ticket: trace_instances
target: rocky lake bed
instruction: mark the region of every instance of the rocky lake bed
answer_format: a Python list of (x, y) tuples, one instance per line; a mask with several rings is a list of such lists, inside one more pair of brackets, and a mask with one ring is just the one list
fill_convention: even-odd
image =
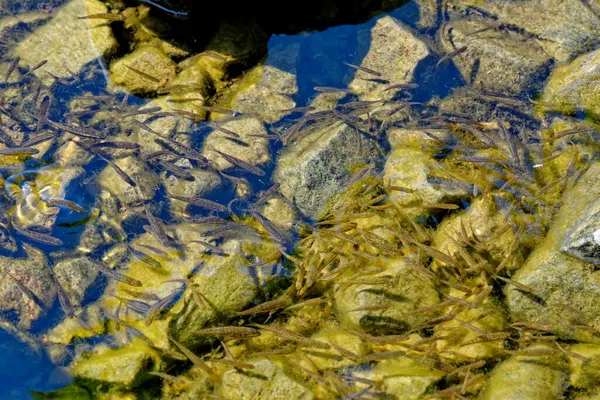
[(0, 0), (0, 272), (1, 399), (74, 399), (600, 399), (600, 4), (593, 0), (377, 1), (367, 4), (309, 3), (314, 17), (278, 14), (276, 22), (250, 15), (218, 13), (201, 28), (202, 12), (183, 1), (57, 0), (43, 2)]

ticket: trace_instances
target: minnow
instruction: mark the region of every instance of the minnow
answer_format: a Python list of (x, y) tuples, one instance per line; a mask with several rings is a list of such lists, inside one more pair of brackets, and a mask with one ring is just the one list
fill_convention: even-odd
[(68, 297), (66, 293), (60, 284), (53, 270), (50, 268), (50, 274), (53, 280), (56, 287), (58, 299), (60, 304), (68, 318), (73, 318), (74, 314), (74, 308)]
[(20, 61), (20, 57), (16, 57), (11, 63), (9, 66), (4, 79), (6, 84), (7, 82), (8, 84), (8, 80), (12, 74), (16, 69), (17, 68)]
[(503, 340), (509, 338), (511, 333), (503, 332), (492, 332), (494, 333), (489, 333), (477, 336), (475, 338), (465, 342), (462, 342), (459, 347), (463, 347), (472, 344), (487, 342)]
[(61, 130), (83, 137), (87, 138), (98, 139), (102, 140), (106, 139), (106, 135), (93, 129), (88, 127), (84, 127), (73, 125), (67, 125), (52, 121), (48, 119), (45, 119), (46, 122), (55, 128)]
[(416, 191), (412, 189), (399, 186), (391, 185), (393, 186), (384, 186), (383, 188), (390, 191), (398, 191), (408, 193), (413, 193)]
[(98, 147), (102, 148), (104, 147), (120, 149), (126, 149), (135, 150), (140, 149), (140, 145), (138, 143), (123, 141), (105, 141), (107, 142), (102, 142), (94, 143), (93, 147)]
[(201, 336), (214, 336), (221, 337), (242, 338), (255, 337), (260, 335), (260, 332), (256, 329), (248, 327), (236, 326), (221, 326), (223, 327), (206, 328), (192, 331), (191, 334)]
[(341, 240), (357, 245), (360, 245), (361, 243), (359, 240), (349, 235), (331, 230), (322, 230), (318, 233), (334, 237)]
[(51, 206), (57, 206), (69, 208), (71, 210), (78, 213), (84, 213), (87, 211), (83, 207), (69, 200), (61, 199), (42, 199), (44, 202)]
[(312, 89), (318, 92), (329, 93), (341, 92), (348, 93), (352, 93), (351, 89), (338, 88), (322, 86), (317, 86)]
[(161, 165), (165, 170), (169, 172), (177, 178), (190, 181), (195, 180), (195, 178), (189, 170), (179, 166), (169, 161), (165, 160), (158, 160), (157, 163)]
[(224, 56), (213, 51), (207, 50), (206, 50), (200, 54), (203, 54), (218, 60), (221, 61), (228, 61), (228, 59)]
[(557, 132), (552, 138), (552, 140), (556, 140), (566, 136), (568, 135), (572, 135), (582, 133), (589, 133), (594, 132), (594, 128), (590, 127), (586, 128), (576, 129), (569, 129)]
[(145, 322), (145, 325), (148, 326), (151, 324), (156, 314), (169, 305), (177, 296), (183, 292), (185, 285), (175, 290), (163, 298), (151, 305), (150, 309), (148, 311), (148, 315)]
[(232, 164), (245, 170), (250, 173), (261, 177), (266, 175), (265, 171), (245, 161), (215, 149), (213, 146), (210, 146), (211, 150), (217, 153), (228, 161)]
[(156, 301), (160, 300), (160, 299), (156, 294), (147, 292), (143, 292), (125, 288), (120, 288), (119, 290), (124, 292), (138, 299), (141, 299), (151, 301)]
[(44, 60), (29, 69), (29, 70), (24, 76), (23, 74), (23, 78), (27, 76), (43, 66), (48, 62), (48, 60)]
[(192, 205), (196, 206), (213, 211), (220, 212), (228, 212), (227, 207), (221, 204), (214, 201), (198, 197), (190, 197), (180, 196), (169, 194), (172, 199), (183, 201)]
[(253, 203), (252, 207), (255, 208), (263, 204), (270, 198), (278, 191), (280, 187), (280, 183), (275, 183), (275, 184), (261, 194), (261, 196)]
[(15, 277), (9, 272), (7, 271), (6, 273), (15, 283), (24, 294), (33, 301), (36, 305), (42, 309), (46, 307), (43, 301), (32, 291), (28, 288), (19, 280)]
[(34, 241), (50, 245), (56, 246), (60, 246), (64, 243), (61, 240), (52, 236), (38, 232), (24, 229), (14, 224), (12, 224), (13, 229), (18, 233), (23, 236), (25, 236)]
[(126, 173), (111, 159), (99, 152), (95, 152), (95, 155), (96, 154), (109, 164), (120, 177), (128, 184), (133, 187), (137, 187), (137, 185), (135, 181)]
[(362, 66), (355, 65), (347, 63), (343, 63), (346, 65), (357, 70), (359, 70), (377, 77), (381, 77), (382, 75), (381, 73), (369, 68)]
[(271, 326), (258, 324), (254, 323), (252, 325), (264, 330), (272, 332), (279, 336), (296, 342), (302, 345), (320, 348), (323, 349), (329, 349), (332, 347), (328, 344), (314, 339), (308, 338), (294, 331), (282, 328)]
[(148, 154), (141, 157), (143, 161), (149, 161), (153, 159), (165, 156), (176, 156), (178, 155), (169, 150), (158, 150), (160, 151), (153, 152)]
[(147, 315), (150, 305), (144, 302), (137, 300), (126, 299), (118, 296), (114, 297), (121, 301), (128, 307), (140, 314), (144, 316)]
[(446, 374), (446, 378), (447, 378), (455, 374), (456, 374), (460, 373), (464, 371), (468, 371), (480, 368), (486, 365), (486, 361), (485, 360), (481, 360), (455, 369), (447, 375)]
[(0, 155), (34, 155), (39, 153), (39, 150), (29, 147), (15, 147), (11, 148), (8, 148), (0, 150)]
[(150, 114), (154, 114), (161, 111), (163, 107), (150, 107), (152, 108), (140, 109), (132, 113), (126, 114), (121, 118), (126, 118), (134, 116)]
[(418, 84), (412, 83), (400, 83), (396, 84), (393, 84), (389, 86), (385, 89), (385, 91), (397, 89), (401, 90), (414, 89), (418, 88), (419, 86)]
[(37, 132), (44, 124), (44, 122), (47, 116), (48, 111), (50, 104), (50, 96), (44, 96), (41, 101), (40, 104), (38, 111), (38, 122), (35, 131)]
[(162, 244), (166, 247), (170, 247), (171, 242), (164, 230), (161, 222), (153, 215), (151, 211), (146, 204), (144, 207), (145, 214), (148, 221), (152, 230)]
[(391, 307), (389, 306), (364, 306), (366, 307), (361, 307), (350, 310), (348, 311), (351, 312), (356, 312), (375, 311), (384, 311), (389, 309)]
[(346, 108), (358, 108), (369, 107), (375, 104), (380, 103), (385, 101), (383, 100), (375, 100), (369, 101), (361, 100), (359, 101), (352, 101), (336, 105), (337, 107)]
[(436, 67), (443, 62), (463, 53), (469, 48), (467, 46), (463, 46), (451, 52), (446, 54), (442, 57), (440, 59), (436, 65)]
[(135, 249), (129, 245), (128, 246), (129, 250), (131, 251), (133, 255), (141, 261), (150, 266), (154, 268), (158, 269), (162, 268), (162, 264), (157, 260), (150, 256), (140, 251)]
[(436, 203), (434, 204), (423, 204), (423, 207), (427, 209), (440, 209), (451, 210), (455, 210), (460, 208), (459, 206), (455, 204), (443, 203)]
[(174, 384), (180, 384), (185, 382), (182, 378), (178, 377), (168, 374), (160, 372), (150, 371), (146, 373), (150, 375), (159, 377), (164, 380)]
[(104, 266), (99, 263), (94, 263), (94, 266), (102, 273), (108, 277), (117, 281), (136, 287), (143, 287), (142, 282), (136, 279), (127, 276)]
[(216, 124), (210, 123), (211, 122), (207, 123), (207, 125), (215, 130), (217, 130), (235, 138), (240, 138), (240, 135), (228, 129), (222, 127)]
[(78, 17), (78, 19), (103, 19), (111, 21), (119, 21), (121, 22), (126, 20), (125, 16), (121, 14), (109, 13), (98, 13), (96, 14), (91, 14), (86, 16)]
[(221, 256), (228, 256), (228, 254), (218, 247), (204, 241), (198, 240), (191, 240), (190, 243), (196, 243), (200, 244), (205, 247), (208, 251), (214, 254)]
[[(194, 120), (202, 120), (204, 119), (204, 115), (184, 110), (177, 109), (173, 109), (172, 112), (173, 113), (177, 115), (184, 116), (190, 118)], [(186, 99), (189, 100), (191, 99)]]
[(232, 110), (230, 109), (226, 109), (218, 107), (210, 106), (196, 106), (197, 108), (202, 110), (204, 111), (208, 111), (221, 114), (228, 114), (232, 112)]
[(291, 344), (280, 348), (259, 352), (255, 352), (251, 355), (257, 357), (262, 356), (281, 355), (294, 353), (297, 349), (297, 345)]
[(247, 363), (232, 359), (213, 359), (214, 362), (217, 362), (233, 366), (236, 369), (254, 369), (255, 365), (248, 363)]
[(277, 229), (273, 223), (261, 214), (253, 209), (248, 210), (252, 216), (258, 221), (269, 234), (273, 240), (281, 244), (285, 244), (287, 241), (284, 235)]
[(170, 336), (167, 337), (171, 340), (179, 349), (193, 364), (197, 366), (201, 369), (211, 377), (211, 379), (216, 379), (213, 370), (201, 359), (189, 349), (182, 344), (178, 342)]
[(402, 104), (400, 105), (395, 107), (388, 111), (389, 112), (385, 115), (388, 117), (390, 117), (392, 116), (399, 111), (407, 107), (407, 104)]
[(208, 160), (198, 152), (168, 137), (162, 135), (152, 129), (142, 122), (135, 120), (131, 120), (132, 123), (148, 132), (156, 135), (167, 142), (171, 145), (177, 148), (184, 154), (186, 158), (199, 161), (207, 165)]
[(315, 110), (315, 107), (311, 106), (306, 106), (304, 107), (296, 107), (287, 109), (279, 110), (281, 112), (288, 112), (292, 113), (297, 112), (299, 113), (312, 111)]
[(125, 66), (125, 67), (142, 77), (146, 79), (150, 80), (156, 83), (160, 83), (160, 80), (148, 74), (133, 67), (126, 65)]
[(281, 140), (281, 138), (279, 135), (273, 134), (250, 134), (246, 136), (253, 137), (262, 138), (268, 140)]
[(58, 134), (54, 132), (48, 131), (49, 132), (40, 133), (32, 137), (28, 140), (21, 143), (19, 147), (30, 147), (38, 144), (52, 139), (58, 136)]
[(181, 361), (186, 361), (187, 359), (184, 354), (180, 353), (176, 351), (159, 347), (152, 345), (150, 347), (160, 352), (164, 355), (173, 359)]
[(268, 312), (271, 313), (282, 308), (289, 306), (293, 302), (288, 296), (284, 296), (279, 298), (269, 301), (263, 303), (245, 310), (235, 313), (239, 316), (251, 315)]

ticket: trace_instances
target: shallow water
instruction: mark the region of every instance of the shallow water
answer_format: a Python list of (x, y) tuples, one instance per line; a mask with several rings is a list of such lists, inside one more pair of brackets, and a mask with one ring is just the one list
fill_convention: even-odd
[[(160, 398), (162, 381), (139, 371), (133, 388), (113, 386), (91, 378), (85, 370), (85, 353), (99, 354), (102, 348), (136, 348), (146, 341), (130, 327), (143, 330), (158, 347), (179, 351), (169, 341), (167, 331), (203, 355), (214, 356), (219, 343), (197, 342), (180, 333), (208, 314), (192, 314), (194, 296), (189, 286), (219, 287), (220, 283), (202, 283), (218, 275), (219, 282), (234, 278), (247, 282), (249, 294), (238, 294), (236, 288), (219, 304), (226, 312), (216, 312), (194, 328), (269, 323), (308, 335), (337, 328), (338, 337), (349, 334), (336, 327), (338, 322), (366, 342), (370, 349), (349, 363), (298, 368), (288, 366), (288, 379), (301, 382), (316, 398), (341, 398), (343, 393), (395, 399), (403, 389), (358, 385), (324, 389), (319, 379), (330, 379), (323, 371), (335, 371), (338, 377), (360, 372), (384, 381), (389, 374), (380, 353), (401, 348), (378, 343), (373, 336), (414, 334), (409, 344), (458, 329), (421, 318), (422, 309), (451, 299), (449, 308), (461, 314), (459, 335), (499, 334), (493, 346), (472, 349), (461, 356), (443, 352), (466, 345), (442, 343), (438, 349), (411, 347), (422, 361), (435, 372), (422, 373), (431, 380), (415, 399), (463, 385), (454, 396), (502, 396), (501, 384), (469, 381), (469, 373), (450, 378), (449, 371), (485, 359), (487, 367), (475, 366), (475, 376), (485, 380), (529, 344), (550, 343), (557, 391), (574, 399), (600, 383), (589, 370), (592, 382), (568, 384), (566, 361), (578, 360), (577, 343), (598, 344), (595, 309), (576, 297), (569, 311), (562, 302), (579, 292), (583, 298), (598, 288), (594, 280), (563, 287), (553, 280), (564, 272), (548, 267), (548, 281), (536, 281), (547, 265), (568, 265), (583, 276), (596, 270), (564, 249), (564, 231), (585, 213), (598, 188), (585, 188), (598, 153), (594, 104), (552, 105), (544, 90), (557, 68), (568, 65), (577, 56), (593, 51), (598, 39), (564, 40), (559, 48), (545, 47), (531, 57), (527, 46), (550, 46), (563, 38), (520, 26), (501, 7), (412, 2), (359, 25), (334, 26), (320, 32), (269, 36), (265, 60), (247, 59), (223, 51), (232, 63), (229, 80), (209, 70), (220, 63), (218, 56), (203, 64), (214, 81), (210, 96), (204, 95), (214, 107), (231, 107), (249, 83), (268, 89), (253, 110), (265, 121), (266, 134), (284, 136), (309, 111), (276, 116), (284, 108), (315, 106), (317, 112), (333, 105), (339, 117), (306, 124), (304, 136), (287, 145), (271, 140), (258, 162), (253, 152), (262, 152), (249, 135), (239, 140), (252, 142), (247, 151), (239, 145), (235, 156), (260, 168), (258, 175), (242, 165), (222, 170), (220, 157), (208, 158), (210, 167), (189, 154), (202, 149), (209, 135), (215, 134), (205, 120), (170, 136), (186, 145), (170, 147), (186, 172), (213, 171), (193, 182), (221, 181), (199, 188), (167, 171), (166, 165), (142, 162), (111, 164), (138, 152), (111, 148), (86, 148), (99, 141), (88, 137), (103, 132), (106, 140), (138, 142), (145, 156), (161, 146), (150, 143), (154, 136), (126, 121), (133, 119), (161, 128), (160, 116), (126, 117), (160, 96), (150, 89), (151, 95), (130, 95), (107, 80), (118, 59), (130, 53), (123, 45), (108, 58), (85, 53), (82, 69), (50, 81), (42, 65), (38, 71), (26, 74), (33, 66), (21, 61), (10, 74), (19, 43), (42, 35), (39, 29), (53, 24), (43, 15), (60, 15), (61, 8), (3, 16), (0, 151), (36, 137), (40, 103), (48, 95), (50, 123), (41, 123), (41, 130), (58, 132), (56, 138), (31, 146), (40, 151), (32, 155), (0, 156), (2, 221), (1, 266), (6, 281), (1, 285), (0, 398), (27, 398), (72, 384), (71, 392), (56, 398), (90, 398), (104, 392)], [(179, 196), (198, 196), (228, 206), (234, 213), (191, 205), (185, 209), (188, 217), (218, 216), (252, 227), (250, 233), (239, 227), (210, 243), (228, 251), (240, 271), (219, 275), (227, 263), (212, 252), (189, 247), (193, 240), (207, 240), (199, 232), (217, 227), (185, 223), (183, 203), (169, 198), (168, 191)], [(296, 212), (290, 227), (277, 224), (288, 216), (290, 207), (283, 205), (266, 215), (277, 227), (252, 219), (251, 204), (276, 182), (302, 212)], [(453, 23), (485, 18), (490, 27), (468, 41), (466, 52), (453, 54), (440, 36)], [(395, 35), (389, 42), (372, 36), (379, 23), (391, 17), (401, 22), (409, 66), (400, 65), (397, 55), (376, 53), (378, 48), (393, 49)], [(320, 139), (310, 146), (303, 138), (323, 131), (322, 137), (339, 128), (330, 119), (355, 129), (359, 143), (329, 145), (335, 151), (347, 151), (340, 162), (334, 154), (320, 151)], [(135, 300), (128, 290), (147, 291), (155, 296), (148, 301), (138, 292), (137, 299), (151, 304), (174, 294), (151, 324), (144, 324), (144, 315), (128, 309), (116, 299)], [(373, 99), (368, 92), (325, 94), (318, 87), (344, 89), (373, 80), (371, 89), (386, 101), (368, 106), (368, 112), (348, 111), (342, 104)], [(287, 189), (285, 181), (299, 166), (277, 174), (290, 147), (307, 146), (291, 158), (302, 160), (305, 153), (322, 157), (301, 167), (309, 170)], [(307, 329), (279, 309), (317, 297), (326, 298), (328, 306), (305, 317)], [(188, 365), (155, 352), (148, 363), (153, 371), (185, 376)], [(273, 339), (238, 343), (233, 352), (249, 360), (251, 353), (281, 344)], [(136, 288), (97, 272), (81, 272), (98, 264), (139, 280), (144, 287)], [(367, 71), (370, 64), (388, 58), (407, 71), (401, 82), (375, 76), (395, 76), (394, 65), (381, 71)], [(251, 75), (258, 62), (284, 73), (287, 85)], [(235, 313), (290, 295), (290, 302), (265, 313)], [(473, 326), (486, 318), (470, 312), (485, 302), (498, 321)], [(506, 74), (515, 74), (515, 80), (505, 79), (502, 67), (485, 72), (490, 52), (498, 51), (497, 65), (504, 62)], [(345, 293), (353, 290), (380, 296), (391, 304), (368, 298), (349, 301)], [(187, 59), (205, 49), (172, 51), (182, 71)], [(252, 112), (242, 111), (219, 120), (219, 110), (209, 115), (219, 125)], [(110, 24), (122, 42), (127, 37), (119, 21)], [(416, 84), (393, 92), (381, 90), (394, 83)], [(64, 127), (85, 126), (94, 130), (72, 135)], [(67, 264), (77, 257), (92, 261), (82, 267)], [(134, 73), (151, 87), (159, 79)], [(268, 90), (276, 85), (287, 98), (281, 100)], [(180, 126), (188, 127), (189, 118), (171, 115)], [(56, 293), (63, 288), (72, 303), (61, 302)], [(564, 201), (573, 201), (573, 211), (558, 211)], [(160, 228), (175, 239), (162, 243)], [(476, 226), (449, 225), (461, 218)], [(91, 112), (78, 118), (69, 114), (83, 109)], [(164, 272), (152, 270), (152, 262), (161, 262)], [(409, 160), (396, 170), (391, 160)], [(311, 201), (343, 192), (337, 199)], [(361, 162), (345, 163), (355, 152)], [(545, 304), (543, 313), (527, 302)], [(396, 310), (395, 301), (413, 307)], [(90, 101), (77, 96), (107, 96)], [(53, 272), (55, 266), (65, 262), (68, 267)], [(151, 37), (160, 29), (148, 24)], [(407, 129), (391, 139), (393, 129)], [(558, 324), (556, 315), (571, 314)], [(71, 365), (80, 363), (73, 379)], [(587, 129), (582, 135), (565, 130)], [(130, 28), (131, 32), (144, 32), (141, 26)], [(406, 173), (413, 165), (420, 173)], [(211, 167), (233, 177), (222, 177)], [(36, 89), (42, 79), (48, 86)], [(405, 109), (389, 112), (405, 103)]]

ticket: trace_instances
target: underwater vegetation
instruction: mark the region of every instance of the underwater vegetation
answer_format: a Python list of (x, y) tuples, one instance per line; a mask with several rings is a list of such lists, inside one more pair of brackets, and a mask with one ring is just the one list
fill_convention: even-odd
[[(577, 1), (519, 2), (524, 18), (504, 1), (444, 3), (418, 1), (356, 27), (343, 26), (297, 36), (278, 36), (255, 21), (220, 20), (217, 30), (199, 41), (149, 2), (72, 0), (63, 4), (25, 5), (0, 19), (0, 268), (5, 278), (0, 283), (0, 344), (6, 351), (2, 395), (8, 398), (121, 399), (362, 399), (500, 399), (589, 399), (599, 395), (600, 377), (599, 184), (596, 64), (600, 21), (593, 9)], [(16, 357), (26, 366), (9, 367)]]

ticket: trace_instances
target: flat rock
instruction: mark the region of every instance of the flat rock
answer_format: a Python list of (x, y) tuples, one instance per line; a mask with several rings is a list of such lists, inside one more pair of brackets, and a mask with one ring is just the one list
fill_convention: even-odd
[(540, 89), (545, 77), (549, 74), (552, 58), (541, 45), (533, 41), (526, 42), (518, 33), (507, 31), (491, 30), (476, 36), (476, 40), (468, 35), (493, 23), (494, 21), (469, 18), (450, 22), (440, 34), (442, 48), (446, 53), (450, 53), (466, 46), (467, 50), (451, 58), (466, 81), (476, 88), (505, 93), (513, 94)]
[(342, 123), (336, 123), (332, 126), (317, 126), (303, 133), (301, 138), (284, 149), (280, 154), (274, 174), (274, 181), (281, 184), (280, 191), (283, 195), (294, 203), (302, 213), (313, 219), (317, 219), (325, 210), (326, 205), (330, 198), (344, 189), (351, 175), (349, 171), (352, 167), (372, 162), (379, 163), (380, 159), (375, 150), (376, 142), (366, 138), (351, 127)]
[(89, 288), (93, 285), (98, 275), (98, 270), (94, 267), (94, 263), (90, 258), (84, 257), (60, 261), (56, 264), (53, 269), (59, 282), (69, 298), (72, 304), (76, 307), (81, 305)]
[(110, 73), (112, 82), (116, 85), (122, 87), (130, 93), (138, 95), (146, 95), (154, 93), (171, 82), (176, 77), (176, 65), (163, 51), (153, 46), (146, 45), (140, 47), (133, 52), (118, 60), (112, 63), (110, 67)]
[(34, 66), (46, 59), (47, 64), (33, 73), (49, 87), (55, 80), (48, 72), (62, 78), (69, 78), (70, 75), (66, 68), (76, 74), (80, 72), (85, 65), (99, 57), (106, 57), (117, 51), (118, 45), (111, 28), (105, 21), (92, 19), (88, 20), (78, 18), (90, 14), (107, 13), (108, 9), (100, 0), (72, 0), (58, 10), (52, 20), (29, 35), (14, 49), (13, 56), (21, 56), (20, 66)]

